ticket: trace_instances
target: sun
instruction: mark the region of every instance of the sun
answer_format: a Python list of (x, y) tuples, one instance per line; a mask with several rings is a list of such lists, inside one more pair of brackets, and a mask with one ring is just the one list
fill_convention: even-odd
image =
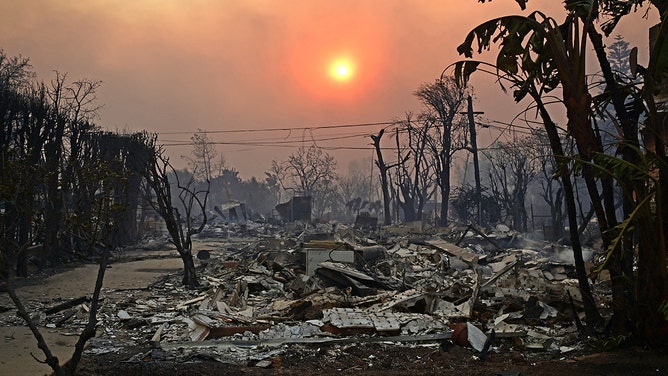
[(329, 72), (331, 77), (335, 80), (341, 82), (345, 82), (351, 80), (354, 75), (354, 65), (349, 59), (341, 58), (333, 61), (330, 66)]

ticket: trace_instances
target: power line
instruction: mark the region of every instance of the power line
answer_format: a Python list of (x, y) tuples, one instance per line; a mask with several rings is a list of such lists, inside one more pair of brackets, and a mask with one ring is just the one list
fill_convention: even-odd
[[(534, 131), (538, 128), (533, 128), (529, 126), (518, 125), (518, 124), (513, 123), (509, 123), (496, 120), (487, 120), (487, 122), (490, 126), (492, 125), (488, 123), (494, 123), (502, 125), (508, 127), (513, 127), (513, 128), (527, 131), (532, 132), (530, 131)], [(531, 122), (533, 123), (542, 125), (542, 123), (536, 122)], [(528, 120), (527, 123), (531, 123)]]
[[(284, 138), (267, 137), (229, 141), (212, 141), (211, 144), (218, 145), (246, 146), (251, 148), (260, 147), (293, 148), (296, 145), (306, 142), (310, 142), (314, 143), (358, 138), (363, 139), (369, 137), (370, 133), (346, 133), (348, 134), (315, 137), (311, 134), (288, 135)], [(271, 128), (248, 129), (238, 130), (204, 130), (201, 132), (209, 134), (252, 133), (287, 131), (308, 131), (328, 129), (356, 128), (382, 125), (389, 126), (397, 125), (397, 121), (357, 123), (301, 127)], [(515, 132), (523, 134), (530, 134), (534, 129), (529, 126), (525, 126), (494, 120), (485, 119), (484, 123), (486, 127), (496, 129), (501, 131), (500, 137), (506, 131), (512, 127)], [(336, 146), (316, 145), (320, 148), (326, 150), (374, 150), (373, 146)], [(163, 146), (167, 147), (178, 146), (188, 146), (192, 145), (191, 140), (163, 139)], [(164, 135), (191, 135), (198, 132), (190, 132), (182, 131), (180, 132), (164, 132), (158, 133)], [(381, 148), (385, 150), (395, 150), (392, 148)], [(493, 124), (499, 124), (503, 126)]]
[[(202, 130), (203, 133), (209, 133), (213, 134), (218, 133), (250, 133), (263, 132), (286, 131), (311, 130), (324, 129), (337, 129), (344, 128), (365, 127), (383, 125), (392, 125), (396, 124), (396, 121), (387, 121), (385, 122), (357, 123), (343, 124), (298, 127), (276, 128), (264, 128), (248, 129), (226, 130)], [(158, 132), (158, 134), (170, 135), (183, 134), (188, 134), (199, 133), (197, 132), (192, 132), (180, 131), (178, 132)]]
[[(289, 145), (302, 143), (306, 141), (319, 142), (326, 141), (330, 141), (354, 138), (362, 137), (365, 135), (358, 134), (353, 135), (337, 136), (330, 137), (286, 140), (273, 140), (269, 143), (261, 140), (219, 141), (211, 141), (210, 144), (219, 145), (236, 145), (259, 146), (267, 146), (288, 144)], [(192, 142), (178, 141), (171, 141), (171, 143), (165, 143), (164, 146), (185, 146), (192, 145)]]
[[(313, 135), (310, 131), (309, 133), (303, 133), (289, 135), (284, 137), (270, 136), (243, 138), (239, 139), (235, 138), (231, 140), (235, 142), (256, 142), (281, 141), (288, 141), (292, 140), (296, 142), (300, 142), (314, 139)], [(330, 139), (364, 137), (368, 137), (370, 133), (350, 132), (343, 132), (345, 133), (322, 134), (315, 140), (328, 140), (327, 136)], [(170, 138), (168, 139), (160, 139), (160, 141), (168, 143), (182, 143), (187, 142), (189, 145), (193, 143), (182, 138)], [(213, 138), (210, 142), (215, 143), (217, 139)], [(229, 140), (229, 137), (224, 139)]]

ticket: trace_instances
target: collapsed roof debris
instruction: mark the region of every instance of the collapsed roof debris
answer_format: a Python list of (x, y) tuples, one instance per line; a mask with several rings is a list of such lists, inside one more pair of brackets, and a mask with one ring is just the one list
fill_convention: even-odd
[[(201, 356), (224, 362), (256, 362), (259, 367), (276, 367), (283, 351), (289, 346), (318, 343), (377, 342), (407, 345), (417, 342), (433, 343), (435, 347), (447, 340), (470, 347), (482, 355), (503, 352), (504, 345), (537, 351), (569, 352), (576, 348), (577, 331), (572, 316), (583, 314), (569, 302), (568, 295), (581, 302), (572, 264), (565, 260), (568, 248), (526, 240), (507, 230), (485, 234), (468, 230), (431, 234), (412, 228), (406, 231), (398, 226), (360, 230), (339, 224), (285, 228), (248, 221), (208, 229), (206, 238), (199, 238), (201, 274), (202, 289), (194, 291), (179, 286), (179, 275), (168, 276), (144, 289), (117, 291), (105, 289), (98, 325), (100, 333), (87, 350), (91, 355), (117, 350), (120, 345), (151, 343), (155, 350), (130, 360), (186, 359)], [(30, 302), (41, 326), (66, 328), (75, 334), (86, 324), (87, 298), (81, 297), (70, 301)], [(606, 302), (606, 281), (598, 281), (594, 286), (598, 301)], [(0, 317), (4, 325), (21, 325), (20, 319), (4, 311)]]

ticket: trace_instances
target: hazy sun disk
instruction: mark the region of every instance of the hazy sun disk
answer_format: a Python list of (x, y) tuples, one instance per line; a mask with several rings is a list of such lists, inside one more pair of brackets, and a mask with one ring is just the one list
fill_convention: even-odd
[(335, 80), (342, 81), (347, 81), (352, 78), (353, 73), (353, 67), (352, 63), (348, 60), (340, 59), (333, 62), (330, 67), (330, 74)]

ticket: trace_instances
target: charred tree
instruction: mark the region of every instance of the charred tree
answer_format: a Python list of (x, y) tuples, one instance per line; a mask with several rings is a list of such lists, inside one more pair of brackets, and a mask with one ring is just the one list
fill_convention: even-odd
[(460, 112), (464, 109), (468, 92), (468, 88), (458, 85), (454, 78), (445, 76), (430, 84), (424, 84), (414, 93), (428, 109), (425, 115), (431, 117), (438, 126), (434, 127), (434, 134), (429, 140), (429, 144), (433, 157), (433, 165), (435, 169), (436, 179), (441, 199), (439, 226), (444, 227), (448, 225), (448, 215), (451, 186), (450, 179), (450, 170), (454, 153), (464, 148), (467, 143), (467, 125), (459, 120)]
[[(383, 210), (384, 218), (383, 225), (390, 225), (392, 221), (391, 220), (392, 215), (390, 207), (391, 198), (390, 191), (388, 173), (390, 169), (394, 168), (399, 164), (387, 164), (384, 160), (381, 145), (381, 140), (385, 132), (385, 129), (381, 129), (377, 135), (370, 135), (376, 152), (376, 159), (373, 161), (379, 170), (382, 194), (383, 198)], [(404, 162), (408, 157), (406, 155)]]
[[(197, 191), (193, 177), (186, 182), (181, 182), (179, 175), (170, 163), (168, 158), (164, 154), (164, 150), (155, 144), (156, 137), (144, 134), (146, 146), (143, 152), (145, 160), (149, 162), (144, 172), (145, 184), (144, 194), (154, 209), (163, 219), (170, 237), (170, 241), (174, 244), (182, 260), (184, 267), (182, 284), (193, 289), (199, 286), (192, 251), (192, 237), (203, 230), (207, 222), (206, 206), (210, 185), (208, 180), (205, 189)], [(172, 202), (172, 183), (169, 176), (173, 177), (181, 210)], [(195, 214), (199, 214), (198, 224), (194, 218)]]

